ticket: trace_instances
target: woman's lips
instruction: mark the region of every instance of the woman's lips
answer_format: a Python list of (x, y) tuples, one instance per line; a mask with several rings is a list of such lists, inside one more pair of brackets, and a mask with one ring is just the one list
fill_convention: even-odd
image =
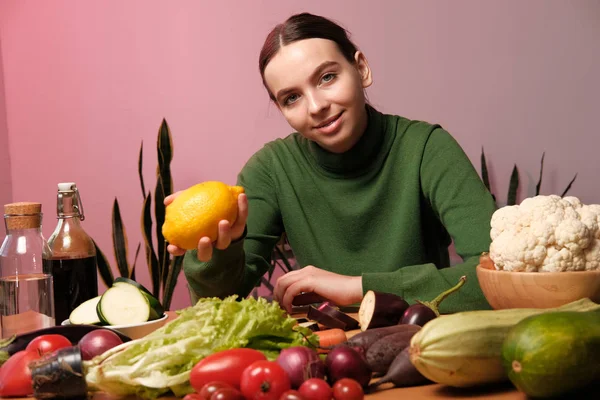
[(344, 112), (342, 112), (333, 119), (326, 122), (315, 127), (320, 133), (327, 134), (331, 134), (337, 132), (341, 124), (341, 117), (343, 113)]

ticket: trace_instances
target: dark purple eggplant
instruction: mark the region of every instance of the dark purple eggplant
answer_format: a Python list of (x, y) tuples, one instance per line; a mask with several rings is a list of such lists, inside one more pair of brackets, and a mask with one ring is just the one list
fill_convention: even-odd
[(350, 346), (359, 347), (363, 348), (365, 352), (376, 342), (383, 337), (400, 332), (404, 332), (409, 331), (415, 333), (422, 328), (420, 326), (412, 325), (395, 325), (393, 326), (376, 328), (361, 332), (351, 337), (346, 343)]
[(370, 346), (366, 353), (366, 361), (373, 373), (384, 375), (398, 354), (410, 345), (410, 342), (416, 331), (403, 331), (388, 335), (383, 337)]
[(390, 365), (385, 375), (380, 379), (369, 386), (369, 390), (371, 391), (383, 384), (388, 383), (393, 383), (395, 387), (401, 387), (422, 385), (431, 382), (419, 372), (410, 361), (409, 348), (407, 347), (398, 354)]
[[(75, 346), (83, 336), (92, 331), (100, 329), (109, 329), (107, 327), (92, 325), (62, 325), (60, 326), (50, 327), (18, 335), (8, 344), (0, 348), (0, 352), (6, 352), (9, 356), (19, 351), (24, 350), (33, 339), (39, 336), (49, 334), (59, 334), (66, 337)], [(131, 341), (131, 338), (115, 330), (110, 329), (114, 332), (118, 335), (123, 342)]]
[(402, 317), (399, 323), (402, 324), (412, 324), (422, 326), (431, 320), (438, 317), (440, 315), (439, 310), (439, 306), (442, 301), (450, 295), (460, 289), (466, 281), (466, 276), (462, 276), (459, 281), (455, 286), (440, 294), (433, 301), (421, 301), (417, 300), (417, 304), (414, 304), (407, 308)]
[(409, 305), (402, 297), (389, 293), (377, 292), (370, 290), (365, 293), (358, 312), (358, 316), (360, 324), (360, 328), (364, 331), (370, 329), (389, 326), (398, 324), (401, 319), (403, 314)]
[(330, 329), (337, 328), (344, 330), (344, 331), (356, 329), (358, 328), (358, 322), (351, 317), (329, 306), (321, 311), (313, 306), (309, 306), (307, 316), (308, 320), (313, 320)]

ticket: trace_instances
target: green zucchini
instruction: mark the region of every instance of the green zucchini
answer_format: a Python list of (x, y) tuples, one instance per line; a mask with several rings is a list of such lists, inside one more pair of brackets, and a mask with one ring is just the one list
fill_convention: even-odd
[(104, 292), (97, 305), (96, 311), (101, 322), (110, 325), (128, 325), (146, 322), (150, 319), (152, 309), (147, 298), (142, 291), (131, 285), (122, 284), (113, 286)]
[(69, 322), (72, 324), (82, 324), (91, 325), (100, 324), (101, 322), (96, 310), (98, 302), (100, 301), (101, 296), (98, 296), (91, 299), (87, 300), (82, 303), (71, 312), (69, 316)]
[(159, 300), (155, 297), (142, 285), (130, 279), (121, 277), (115, 279), (113, 283), (113, 288), (122, 285), (129, 285), (139, 290), (147, 299), (151, 308), (149, 320), (154, 320), (160, 318), (164, 315), (164, 309), (162, 305)]

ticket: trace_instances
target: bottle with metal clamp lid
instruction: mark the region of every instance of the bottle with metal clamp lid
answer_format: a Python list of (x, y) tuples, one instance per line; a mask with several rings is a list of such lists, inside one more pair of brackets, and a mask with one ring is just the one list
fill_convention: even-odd
[(58, 183), (57, 202), (57, 214), (58, 222), (54, 231), (48, 240), (51, 254), (46, 261), (52, 273), (54, 285), (54, 302), (56, 322), (57, 326), (68, 319), (71, 312), (78, 306), (85, 301), (98, 296), (98, 274), (95, 245), (90, 236), (86, 233), (81, 224), (85, 217), (83, 206), (79, 192), (75, 183)]

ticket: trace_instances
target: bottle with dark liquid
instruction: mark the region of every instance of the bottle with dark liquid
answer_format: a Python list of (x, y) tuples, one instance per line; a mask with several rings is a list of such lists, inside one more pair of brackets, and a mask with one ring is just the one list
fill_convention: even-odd
[(80, 222), (85, 219), (82, 203), (75, 183), (58, 183), (57, 210), (58, 223), (48, 242), (51, 252), (50, 257), (44, 260), (53, 275), (55, 318), (57, 326), (68, 319), (71, 312), (84, 301), (98, 296), (98, 284), (95, 246), (91, 238), (83, 229)]

